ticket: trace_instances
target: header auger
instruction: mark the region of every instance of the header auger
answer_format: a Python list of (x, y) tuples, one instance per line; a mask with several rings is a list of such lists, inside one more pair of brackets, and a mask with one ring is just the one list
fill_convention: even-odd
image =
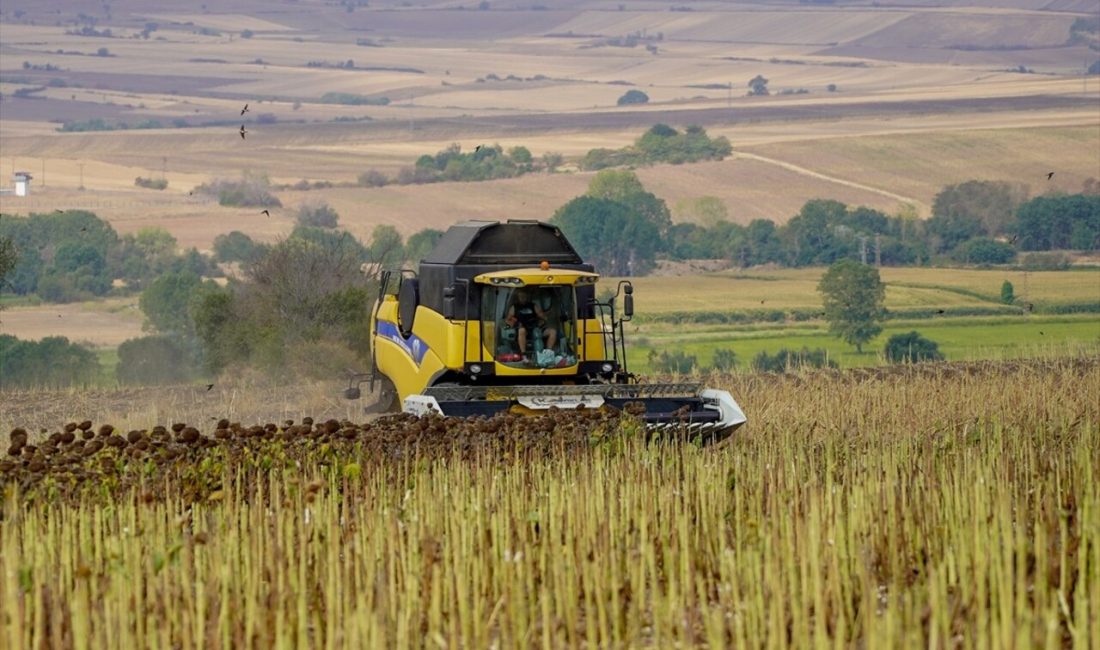
[[(420, 264), (419, 270), (384, 271), (371, 322), (372, 372), (352, 374), (346, 396), (353, 399), (360, 397), (359, 385), (367, 381), (378, 400), (371, 410), (423, 414), (435, 411), (447, 416), (490, 416), (503, 412), (531, 415), (551, 409), (597, 408), (607, 405), (633, 413), (651, 429), (685, 429), (691, 438), (706, 443), (724, 439), (747, 420), (731, 394), (694, 383), (644, 383), (628, 371), (623, 324), (633, 318), (633, 287), (628, 280), (619, 281), (614, 298), (599, 303), (595, 289), (600, 276), (582, 259), (557, 227), (536, 221), (467, 221), (452, 226)], [(622, 316), (616, 316), (615, 303), (622, 297)]]

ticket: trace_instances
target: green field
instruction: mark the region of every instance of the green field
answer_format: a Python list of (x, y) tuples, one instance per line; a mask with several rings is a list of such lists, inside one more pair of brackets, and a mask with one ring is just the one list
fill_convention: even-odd
[(726, 348), (735, 352), (742, 367), (747, 366), (756, 355), (763, 351), (773, 354), (781, 349), (824, 348), (842, 368), (883, 364), (882, 351), (889, 336), (915, 330), (934, 341), (948, 360), (1002, 359), (1012, 358), (1054, 356), (1084, 352), (1100, 354), (1100, 318), (1094, 315), (1072, 316), (1032, 316), (1016, 318), (954, 318), (938, 320), (887, 321), (881, 334), (866, 345), (862, 354), (857, 354), (854, 348), (828, 333), (824, 322), (795, 324), (787, 326), (749, 326), (737, 328), (686, 326), (651, 334), (644, 333), (628, 334), (628, 360), (632, 371), (645, 373), (650, 370), (649, 351), (677, 350), (695, 356), (700, 367), (712, 366), (714, 350)]
[[(889, 336), (915, 330), (938, 343), (947, 360), (1043, 356), (1100, 350), (1100, 315), (1093, 313), (1100, 302), (1100, 268), (1061, 271), (1026, 271), (1011, 269), (885, 268), (879, 270), (886, 287), (886, 307), (894, 316), (883, 323), (884, 331), (857, 354), (854, 348), (828, 333), (827, 324), (815, 313), (822, 307), (817, 285), (824, 268), (719, 272), (696, 276), (668, 276), (633, 278), (636, 318), (628, 326), (628, 359), (633, 371), (650, 372), (650, 351), (682, 351), (696, 357), (699, 368), (711, 367), (715, 349), (733, 349), (743, 368), (762, 350), (773, 354), (783, 348), (824, 348), (841, 367), (881, 365), (883, 348)], [(1001, 285), (1007, 280), (1013, 284), (1016, 301), (1010, 306), (1000, 301)], [(1071, 314), (1058, 313), (1075, 308), (1087, 313)], [(803, 314), (803, 320), (792, 320), (794, 314)], [(943, 308), (945, 316), (934, 314)]]

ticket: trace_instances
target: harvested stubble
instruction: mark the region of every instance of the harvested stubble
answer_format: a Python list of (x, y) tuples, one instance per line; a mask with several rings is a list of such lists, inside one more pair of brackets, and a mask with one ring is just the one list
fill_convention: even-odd
[(940, 364), (893, 371), (734, 376), (726, 380), (753, 417), (749, 427), (719, 449), (641, 443), (632, 420), (603, 414), (582, 422), (564, 412), (551, 419), (490, 424), (394, 417), (346, 439), (339, 421), (283, 441), (293, 426), (244, 429), (181, 445), (180, 457), (161, 463), (127, 461), (111, 446), (95, 454), (116, 464), (83, 461), (84, 481), (52, 475), (20, 492), (27, 468), (9, 481), (0, 532), (0, 637), (10, 647), (421, 647), (427, 645), (474, 647), (768, 647), (824, 645), (1096, 648), (1100, 635), (1100, 362), (1088, 359), (990, 364)]

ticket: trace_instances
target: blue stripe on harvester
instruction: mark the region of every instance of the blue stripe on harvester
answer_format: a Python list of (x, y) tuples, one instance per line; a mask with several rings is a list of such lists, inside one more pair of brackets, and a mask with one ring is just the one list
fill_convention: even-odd
[(419, 365), (429, 348), (427, 344), (415, 334), (411, 334), (407, 339), (401, 335), (396, 324), (392, 322), (383, 320), (377, 321), (377, 334), (395, 343), (400, 347)]

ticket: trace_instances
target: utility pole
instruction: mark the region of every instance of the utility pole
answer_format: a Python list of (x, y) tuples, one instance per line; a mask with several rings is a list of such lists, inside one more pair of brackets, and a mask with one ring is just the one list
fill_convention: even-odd
[(866, 235), (859, 235), (860, 241), (860, 249), (861, 263), (865, 265), (867, 264), (867, 239)]
[(875, 267), (881, 267), (880, 233), (876, 233), (874, 241), (875, 263)]

